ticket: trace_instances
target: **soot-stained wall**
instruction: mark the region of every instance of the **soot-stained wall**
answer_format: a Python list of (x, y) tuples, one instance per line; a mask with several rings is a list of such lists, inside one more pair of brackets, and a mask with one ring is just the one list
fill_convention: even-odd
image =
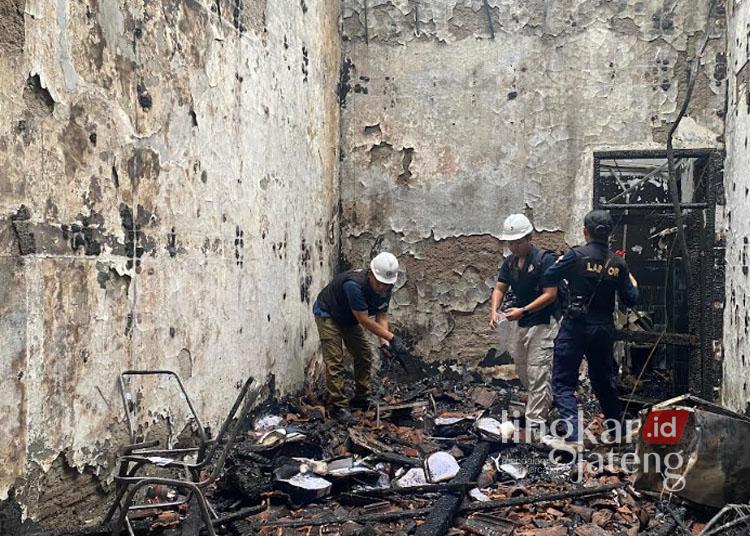
[[(581, 216), (591, 207), (593, 154), (594, 150), (664, 148), (667, 133), (685, 96), (688, 60), (703, 41), (710, 3), (685, 0), (549, 1), (477, 0), (343, 0), (342, 128), (341, 173), (343, 254), (349, 263), (360, 266), (374, 250), (394, 249), (405, 267), (395, 297), (395, 322), (414, 335), (419, 353), (431, 357), (480, 358), (491, 346), (502, 347), (502, 336), (486, 329), (488, 300), (502, 250), (498, 239), (504, 217), (524, 210), (532, 219), (542, 241), (558, 247), (580, 241)], [(722, 144), (726, 64), (723, 2), (715, 5), (709, 40), (688, 113), (676, 135), (676, 147), (716, 147)]]
[(735, 410), (744, 411), (750, 401), (750, 261), (748, 257), (750, 253), (750, 149), (747, 144), (750, 133), (750, 2), (746, 0), (729, 1), (728, 12), (727, 46), (728, 52), (728, 89), (727, 94), (728, 108), (726, 122), (726, 156), (725, 175), (726, 211), (724, 219), (724, 234), (726, 241), (726, 296), (724, 312), (724, 324), (722, 402)]
[[(171, 368), (182, 374), (203, 418), (215, 425), (228, 409), (244, 377), (274, 375), (281, 391), (299, 388), (318, 345), (309, 309), (312, 289), (320, 287), (332, 272), (337, 240), (339, 110), (336, 95), (340, 60), (339, 5), (325, 0), (284, 1), (254, 0), (0, 0), (0, 376), (0, 428), (5, 439), (0, 446), (0, 500), (12, 489), (33, 519), (73, 524), (96, 500), (99, 479), (107, 479), (116, 448), (125, 442), (123, 415), (116, 388), (117, 373), (124, 368)], [(140, 408), (151, 422), (168, 420), (176, 434), (184, 424), (170, 407), (180, 402), (161, 385), (139, 395)], [(72, 487), (52, 485), (45, 475), (52, 470), (92, 476)], [(62, 519), (54, 517), (64, 503)]]

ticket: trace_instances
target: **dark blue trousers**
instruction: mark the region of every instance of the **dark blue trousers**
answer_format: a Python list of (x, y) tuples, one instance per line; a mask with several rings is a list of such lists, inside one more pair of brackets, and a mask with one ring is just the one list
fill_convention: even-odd
[(606, 419), (620, 420), (622, 411), (615, 382), (613, 353), (614, 327), (611, 323), (591, 323), (581, 319), (574, 320), (564, 319), (555, 342), (553, 363), (552, 386), (554, 402), (561, 416), (567, 423), (569, 432), (568, 440), (578, 441), (580, 437), (577, 400), (575, 395), (578, 383), (579, 370), (582, 359), (586, 357), (588, 364), (588, 373), (593, 390), (600, 404)]

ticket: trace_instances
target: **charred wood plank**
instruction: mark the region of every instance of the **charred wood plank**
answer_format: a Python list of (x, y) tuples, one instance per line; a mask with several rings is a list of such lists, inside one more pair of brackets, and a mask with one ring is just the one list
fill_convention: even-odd
[(502, 500), (490, 501), (465, 505), (461, 510), (466, 512), (491, 510), (506, 507), (524, 505), (573, 498), (588, 497), (600, 495), (608, 493), (613, 490), (626, 487), (630, 483), (622, 482), (621, 483), (611, 484), (595, 487), (583, 487), (564, 491), (534, 496), (522, 497), (516, 497)]
[(412, 467), (422, 467), (422, 461), (416, 458), (411, 458), (392, 452), (376, 452), (371, 456), (374, 460), (401, 465), (406, 465)]
[[(635, 210), (674, 209), (673, 205), (669, 203), (601, 203), (599, 208), (606, 210)], [(681, 209), (706, 209), (710, 206), (706, 203), (681, 203)]]
[[(252, 530), (258, 530), (262, 527), (277, 528), (294, 528), (343, 524), (350, 521), (360, 524), (395, 521), (412, 518), (426, 518), (427, 520), (418, 530), (416, 534), (420, 534), (420, 530), (427, 525), (430, 517), (442, 513), (440, 509), (448, 503), (442, 500), (448, 497), (458, 500), (458, 504), (453, 511), (449, 520), (445, 514), (439, 519), (441, 527), (445, 526), (446, 532), (452, 523), (454, 516), (459, 512), (468, 512), (485, 510), (579, 497), (590, 497), (604, 494), (616, 489), (626, 487), (629, 483), (617, 483), (597, 487), (585, 488), (578, 488), (561, 492), (529, 497), (517, 497), (504, 500), (476, 503), (460, 506), (465, 494), (459, 492), (441, 497), (432, 507), (426, 508), (369, 514), (351, 517), (339, 518), (332, 515), (324, 515), (318, 518), (270, 522), (252, 525)], [(481, 462), (477, 463), (480, 471), (486, 457), (481, 454), (491, 452), (491, 444), (486, 442), (480, 442), (475, 450), (477, 456), (476, 460), (481, 458)], [(474, 453), (463, 466), (468, 469), (469, 461), (474, 457)], [(425, 534), (437, 534), (434, 532), (429, 532)], [(454, 481), (460, 477), (460, 472)]]
[(679, 333), (661, 333), (645, 331), (639, 331), (619, 330), (615, 330), (615, 339), (631, 342), (640, 343), (656, 343), (695, 347), (699, 347), (699, 340), (695, 335)]
[[(452, 525), (454, 518), (458, 512), (467, 490), (465, 488), (460, 491), (447, 493), (439, 498), (433, 506), (431, 511), (424, 524), (419, 527), (415, 533), (416, 536), (443, 536)], [(493, 442), (481, 441), (476, 446), (472, 453), (465, 461), (458, 474), (450, 483), (465, 484), (475, 480), (481, 471), (486, 459), (492, 450)]]

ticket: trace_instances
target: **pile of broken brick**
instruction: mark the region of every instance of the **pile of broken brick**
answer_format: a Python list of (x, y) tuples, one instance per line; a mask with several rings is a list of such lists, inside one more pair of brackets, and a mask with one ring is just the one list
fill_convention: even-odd
[[(222, 526), (228, 533), (245, 535), (320, 534), (440, 535), (444, 534), (586, 536), (613, 534), (699, 534), (717, 510), (686, 505), (679, 497), (634, 489), (635, 476), (619, 468), (616, 459), (634, 446), (623, 446), (611, 456), (616, 461), (603, 467), (589, 461), (592, 450), (568, 458), (539, 444), (526, 443), (516, 424), (502, 418), (511, 415), (523, 415), (523, 395), (508, 363), (493, 361), (472, 369), (454, 364), (427, 365), (415, 360), (400, 370), (386, 371), (377, 393), (379, 402), (355, 414), (358, 422), (349, 426), (327, 419), (324, 406), (298, 398), (269, 402), (255, 412), (246, 434), (233, 451), (211, 500), (226, 520)], [(586, 404), (591, 427), (600, 424), (591, 404)]]

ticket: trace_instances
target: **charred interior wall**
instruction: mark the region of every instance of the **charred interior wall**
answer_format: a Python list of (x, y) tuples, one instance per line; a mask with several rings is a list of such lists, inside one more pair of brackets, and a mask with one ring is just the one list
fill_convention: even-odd
[[(34, 519), (49, 520), (59, 506), (45, 473), (55, 468), (107, 477), (116, 448), (126, 442), (115, 378), (122, 368), (175, 369), (185, 378), (201, 415), (213, 426), (228, 410), (244, 377), (274, 374), (281, 391), (300, 387), (317, 348), (310, 308), (311, 287), (320, 287), (332, 272), (337, 240), (339, 109), (336, 94), (340, 61), (339, 4), (325, 0), (278, 1), (205, 0), (0, 0), (0, 375), (3, 387), (0, 391), (0, 500), (12, 489)], [(144, 413), (153, 421), (167, 419), (175, 431), (183, 424), (169, 408), (180, 401), (163, 391), (139, 399)], [(67, 524), (76, 522), (74, 506), (85, 498), (65, 497)], [(93, 493), (97, 485), (73, 486), (67, 492)]]
[[(686, 92), (687, 62), (702, 41), (711, 2), (648, 0), (619, 0), (608, 2), (585, 0), (528, 1), (500, 0), (343, 0), (344, 56), (341, 79), (342, 133), (342, 248), (347, 262), (359, 266), (375, 248), (390, 248), (399, 255), (405, 267), (395, 298), (394, 317), (414, 335), (421, 353), (434, 357), (479, 357), (502, 338), (486, 329), (487, 305), (502, 251), (498, 238), (505, 215), (524, 210), (543, 234), (555, 245), (580, 241), (581, 218), (592, 202), (592, 154), (595, 150), (661, 148)], [(713, 147), (722, 145), (725, 81), (724, 4), (718, 1), (710, 27), (710, 37), (688, 114), (677, 133), (676, 147)]]
[(724, 218), (726, 247), (726, 296), (724, 314), (723, 367), (722, 402), (733, 409), (744, 412), (750, 399), (750, 258), (750, 149), (747, 144), (750, 133), (750, 0), (737, 0), (728, 3), (727, 47), (728, 51), (728, 85), (727, 98), (725, 184), (726, 198), (726, 213)]

